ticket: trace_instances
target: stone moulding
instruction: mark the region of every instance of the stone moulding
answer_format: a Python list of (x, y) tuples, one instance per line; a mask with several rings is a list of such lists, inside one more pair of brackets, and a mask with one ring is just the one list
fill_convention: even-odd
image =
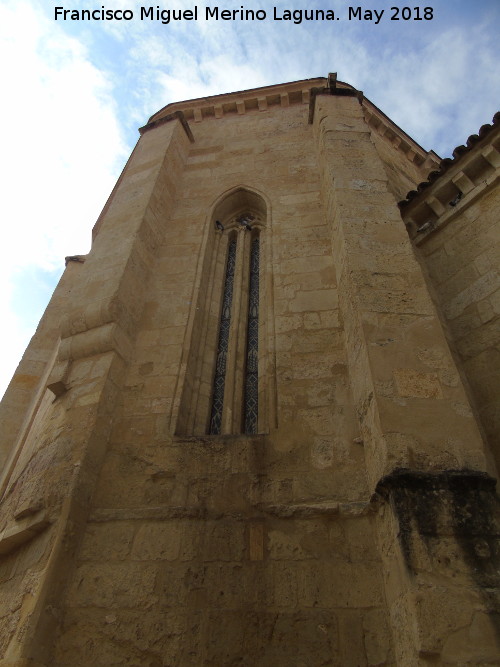
[(44, 513), (38, 513), (33, 516), (23, 519), (16, 525), (5, 528), (0, 534), (0, 556), (4, 556), (15, 550), (33, 538), (48, 527), (51, 523)]
[(144, 126), (138, 129), (141, 135), (148, 131), (153, 129), (167, 122), (177, 119), (179, 120), (183, 128), (191, 143), (194, 143), (195, 140), (188, 123), (183, 112), (179, 110), (172, 113), (162, 117), (154, 121), (148, 123)]
[(434, 232), (448, 223), (461, 211), (472, 204), (475, 199), (498, 182), (500, 162), (500, 111), (493, 116), (492, 125), (483, 125), (477, 135), (471, 135), (467, 141), (467, 146), (458, 146), (453, 152), (453, 159), (447, 158), (441, 161), (436, 169), (430, 172), (427, 180), (419, 184), (416, 189), (409, 192), (404, 200), (400, 201), (398, 205), (410, 235), (416, 244), (420, 244)]
[(209, 509), (205, 507), (190, 506), (172, 507), (151, 507), (104, 509), (95, 510), (88, 520), (97, 523), (104, 523), (112, 521), (144, 521), (148, 520), (165, 521), (176, 519), (210, 520), (227, 519), (244, 521), (260, 519), (267, 516), (283, 519), (314, 518), (320, 517), (335, 518), (349, 518), (365, 516), (376, 511), (376, 505), (368, 501), (346, 502), (325, 501), (313, 503), (276, 504), (258, 503), (253, 505), (254, 512), (226, 511), (222, 512)]
[(331, 73), (328, 77), (306, 80), (311, 86), (304, 88), (304, 81), (238, 92), (222, 96), (213, 96), (168, 105), (150, 118), (148, 123), (139, 130), (141, 134), (171, 120), (179, 119), (183, 126), (191, 142), (195, 141), (187, 121), (201, 122), (209, 118), (222, 119), (225, 115), (235, 113), (239, 115), (254, 111), (265, 112), (270, 107), (278, 105), (285, 108), (297, 104), (307, 104), (309, 108), (308, 123), (313, 123), (316, 96), (321, 95), (348, 96), (356, 97), (363, 107), (366, 120), (370, 127), (396, 146), (412, 162), (432, 168), (438, 168), (441, 158), (433, 151), (426, 151), (393, 122), (361, 92), (350, 85), (337, 79), (336, 73)]
[[(492, 130), (500, 125), (500, 110), (493, 116), (492, 125), (488, 124), (481, 126), (478, 134), (470, 135), (467, 140), (466, 145), (457, 146), (453, 152), (453, 159), (447, 157), (441, 161), (438, 169), (430, 172), (427, 181), (422, 182), (417, 186), (417, 190), (413, 190), (408, 193), (406, 199), (399, 202), (399, 207), (403, 209), (425, 189), (432, 184), (454, 165), (465, 155), (471, 151), (476, 145), (479, 142), (486, 137), (490, 138), (489, 136)], [(498, 154), (493, 161), (484, 156), (494, 166), (499, 166), (499, 161)]]
[[(152, 116), (145, 127), (148, 128), (163, 118), (168, 118), (178, 111), (182, 111), (186, 120), (190, 121), (199, 122), (206, 118), (221, 118), (227, 114), (235, 113), (240, 115), (250, 111), (265, 111), (270, 107), (278, 105), (284, 107), (295, 104), (309, 104), (310, 98), (310, 91), (313, 86), (327, 85), (327, 78), (318, 78), (248, 90), (227, 94), (195, 99), (168, 105)], [(347, 84), (341, 83), (345, 87), (352, 88)]]

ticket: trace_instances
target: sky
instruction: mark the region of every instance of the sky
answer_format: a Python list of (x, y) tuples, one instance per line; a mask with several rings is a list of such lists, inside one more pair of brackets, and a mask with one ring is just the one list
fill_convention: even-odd
[[(89, 252), (91, 230), (138, 137), (138, 130), (152, 114), (170, 102), (337, 73), (339, 78), (357, 88), (426, 149), (445, 157), (483, 124), (489, 122), (499, 107), (500, 69), (500, 0), (427, 0), (420, 4), (381, 0), (359, 5), (341, 0), (289, 0), (207, 3), (185, 0), (151, 5), (134, 0), (70, 0), (53, 3), (46, 0), (0, 0), (1, 172), (3, 222), (0, 249), (0, 397), (5, 390), (64, 269), (64, 256)], [(56, 19), (56, 9), (129, 11), (134, 17), (128, 20), (71, 20), (69, 13)], [(267, 17), (261, 21), (206, 19), (206, 8), (262, 10)], [(198, 10), (198, 20), (169, 22), (141, 17), (141, 8)], [(331, 9), (337, 17), (332, 21), (285, 20), (286, 11)], [(349, 7), (361, 7), (362, 20), (349, 16)]]

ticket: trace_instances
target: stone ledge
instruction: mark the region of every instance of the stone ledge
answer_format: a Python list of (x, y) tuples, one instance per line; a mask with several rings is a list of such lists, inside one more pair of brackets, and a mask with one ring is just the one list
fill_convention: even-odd
[(324, 501), (323, 502), (311, 503), (282, 504), (278, 505), (265, 503), (253, 505), (246, 513), (235, 511), (216, 511), (205, 508), (192, 506), (118, 508), (100, 509), (95, 510), (89, 519), (90, 522), (99, 523), (118, 521), (132, 521), (186, 519), (203, 520), (232, 519), (238, 521), (247, 521), (251, 519), (262, 519), (264, 515), (270, 515), (280, 519), (297, 518), (305, 518), (323, 516), (354, 517), (363, 516), (375, 511), (376, 506), (371, 502), (367, 501), (349, 502), (344, 503), (340, 502)]
[(17, 525), (6, 528), (0, 533), (0, 555), (5, 555), (15, 550), (32, 539), (38, 534), (47, 528), (51, 523), (44, 513), (32, 517), (28, 519), (23, 520), (22, 525)]
[(406, 199), (398, 204), (410, 237), (418, 245), (438, 230), (442, 228), (489, 189), (498, 184), (500, 177), (500, 112), (494, 116), (494, 125), (488, 131), (476, 136), (477, 141), (470, 143), (470, 147), (461, 151), (454, 150), (454, 159), (443, 159), (438, 170), (431, 171), (427, 181), (420, 183), (416, 189), (409, 192)]
[[(240, 91), (232, 93), (211, 96), (173, 103), (166, 106), (151, 117), (145, 128), (153, 127), (155, 123), (171, 116), (178, 111), (182, 111), (186, 120), (192, 120), (196, 123), (208, 118), (222, 118), (226, 115), (231, 114), (241, 115), (247, 112), (255, 112), (264, 111), (269, 106), (276, 106), (287, 107), (293, 104), (309, 104), (310, 89), (315, 86), (324, 85), (327, 81), (324, 77), (316, 78)], [(340, 82), (344, 86), (351, 87)]]
[(500, 182), (500, 172), (476, 184), (473, 189), (464, 195), (454, 207), (446, 209), (443, 203), (431, 194), (422, 199), (420, 206), (416, 206), (414, 211), (408, 215), (404, 210), (402, 216), (411, 239), (417, 247), (426, 242), (428, 238), (454, 220), (481, 197), (483, 197)]
[(139, 128), (139, 132), (141, 135), (148, 131), (173, 120), (179, 120), (190, 142), (194, 144), (194, 137), (192, 133), (183, 111), (177, 110), (172, 113), (162, 117), (154, 121), (149, 122), (143, 127)]

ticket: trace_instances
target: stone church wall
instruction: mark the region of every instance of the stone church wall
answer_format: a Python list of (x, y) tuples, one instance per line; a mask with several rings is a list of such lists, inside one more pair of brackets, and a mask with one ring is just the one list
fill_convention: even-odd
[(481, 421), (496, 458), (497, 467), (500, 463), (500, 451), (497, 444), (500, 437), (500, 277), (498, 271), (500, 259), (500, 236), (498, 232), (498, 219), (500, 211), (500, 190), (495, 189), (469, 208), (420, 248), (440, 301), (444, 317), (449, 329), (453, 344), (470, 385)]
[[(500, 235), (498, 224), (500, 213), (499, 175), (500, 171), (500, 137), (497, 118), (496, 125), (483, 127), (471, 149), (460, 154), (434, 185), (425, 189), (402, 210), (415, 242), (417, 255), (424, 266), (459, 366), (467, 379), (471, 396), (497, 465), (500, 465), (500, 323)], [(417, 233), (427, 221), (429, 227)]]
[[(84, 262), (71, 261), (50, 309), (61, 322), (40, 330), (52, 343), (53, 360), (38, 369), (40, 401), (31, 412), (21, 443), (4, 449), (11, 456), (0, 513), (0, 665), (22, 667), (243, 665), (352, 666), (484, 663), (498, 659), (496, 614), (499, 610), (497, 514), (491, 464), (427, 285), (395, 203), (409, 178), (415, 188), (426, 160), (434, 160), (397, 128), (374, 134), (373, 107), (348, 86), (328, 78), (209, 98), (162, 109), (148, 124), (94, 230), (94, 246)], [(257, 433), (243, 433), (241, 413), (244, 326), (233, 325), (227, 362), (232, 371), (220, 433), (209, 432), (209, 397), (216, 357), (216, 330), (220, 321), (227, 238), (236, 238), (241, 260), (258, 230), (261, 246), (259, 324), (259, 419)], [(235, 269), (233, 312), (248, 300), (249, 278)], [(252, 214), (253, 231), (238, 222), (241, 213)], [(38, 350), (35, 338), (27, 358)], [(218, 215), (227, 227), (217, 230)]]
[[(342, 664), (373, 664), (390, 659), (391, 647), (384, 607), (380, 560), (375, 545), (359, 436), (350, 393), (328, 226), (325, 219), (311, 127), (307, 123), (308, 105), (304, 104), (263, 114), (256, 112), (191, 125), (195, 141), (188, 155), (183, 178), (183, 192), (166, 224), (122, 397), (121, 416), (117, 418), (94, 498), (84, 541), (66, 598), (65, 617), (57, 647), (55, 664), (69, 664), (75, 654), (96, 665), (147, 655), (146, 664), (286, 664), (295, 661), (307, 663), (312, 650), (319, 662), (332, 661)], [(219, 195), (240, 184), (263, 194), (271, 202), (268, 227), (273, 256), (273, 296), (278, 428), (259, 436), (175, 436), (177, 384), (182, 380), (182, 354), (191, 310), (196, 271), (204, 255), (203, 241), (208, 213)]]

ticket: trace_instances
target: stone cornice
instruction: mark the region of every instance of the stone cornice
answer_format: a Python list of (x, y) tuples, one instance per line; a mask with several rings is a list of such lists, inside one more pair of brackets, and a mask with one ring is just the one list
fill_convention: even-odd
[[(253, 111), (265, 111), (268, 107), (277, 106), (287, 107), (294, 104), (309, 104), (311, 88), (325, 87), (329, 81), (325, 78), (316, 78), (275, 85), (190, 100), (169, 104), (151, 117), (146, 127), (178, 111), (182, 112), (187, 121), (201, 122), (204, 118), (221, 118), (226, 115), (233, 114), (241, 115)], [(339, 82), (339, 86), (346, 88), (353, 88), (348, 84)]]
[(375, 105), (368, 99), (364, 96), (362, 104), (364, 109), (365, 119), (371, 129), (376, 132), (400, 151), (412, 162), (422, 167), (431, 169), (436, 168), (442, 159), (433, 151), (426, 151)]
[(156, 120), (150, 121), (144, 126), (138, 129), (141, 135), (148, 131), (173, 120), (179, 120), (183, 128), (191, 143), (194, 143), (194, 138), (188, 123), (182, 110), (177, 110), (172, 113), (162, 116)]
[(316, 96), (321, 95), (346, 96), (356, 97), (364, 110), (365, 119), (370, 128), (375, 131), (405, 155), (407, 159), (419, 166), (431, 168), (439, 164), (441, 158), (433, 151), (426, 151), (368, 99), (364, 96), (363, 92), (336, 80), (336, 75), (330, 73), (327, 86), (312, 88), (310, 92), (309, 117), (309, 123), (313, 123)]
[[(480, 128), (478, 134), (470, 135), (467, 140), (466, 145), (461, 145), (456, 147), (453, 152), (453, 158), (446, 158), (440, 161), (437, 169), (431, 172), (428, 177), (427, 181), (422, 182), (418, 185), (416, 190), (408, 192), (406, 199), (399, 202), (399, 206), (402, 210), (423, 191), (436, 181), (443, 174), (451, 167), (456, 165), (459, 160), (473, 149), (477, 144), (483, 140), (496, 128), (500, 125), (500, 111), (493, 116), (492, 125), (486, 124)], [(487, 141), (493, 141), (491, 137)]]
[(278, 106), (286, 108), (292, 105), (309, 105), (309, 123), (314, 115), (314, 102), (317, 95), (356, 96), (364, 108), (366, 121), (371, 128), (400, 150), (411, 161), (418, 165), (431, 169), (439, 166), (440, 158), (433, 151), (427, 152), (359, 91), (348, 83), (338, 81), (335, 74), (329, 74), (328, 78), (320, 77), (241, 91), (173, 103), (166, 106), (151, 117), (146, 125), (140, 129), (141, 134), (175, 118), (180, 119), (191, 141), (193, 141), (188, 122), (200, 123), (205, 119), (220, 119), (228, 115), (236, 114), (241, 115), (254, 112), (265, 111), (269, 108)]
[(441, 161), (440, 169), (430, 173), (427, 181), (420, 184), (416, 191), (412, 191), (400, 205), (402, 215), (410, 235), (416, 243), (420, 244), (438, 229), (440, 229), (473, 203), (479, 195), (499, 182), (500, 178), (500, 114), (495, 114), (493, 125), (483, 126), (478, 135), (471, 135), (466, 146), (460, 146), (453, 151), (454, 158)]

